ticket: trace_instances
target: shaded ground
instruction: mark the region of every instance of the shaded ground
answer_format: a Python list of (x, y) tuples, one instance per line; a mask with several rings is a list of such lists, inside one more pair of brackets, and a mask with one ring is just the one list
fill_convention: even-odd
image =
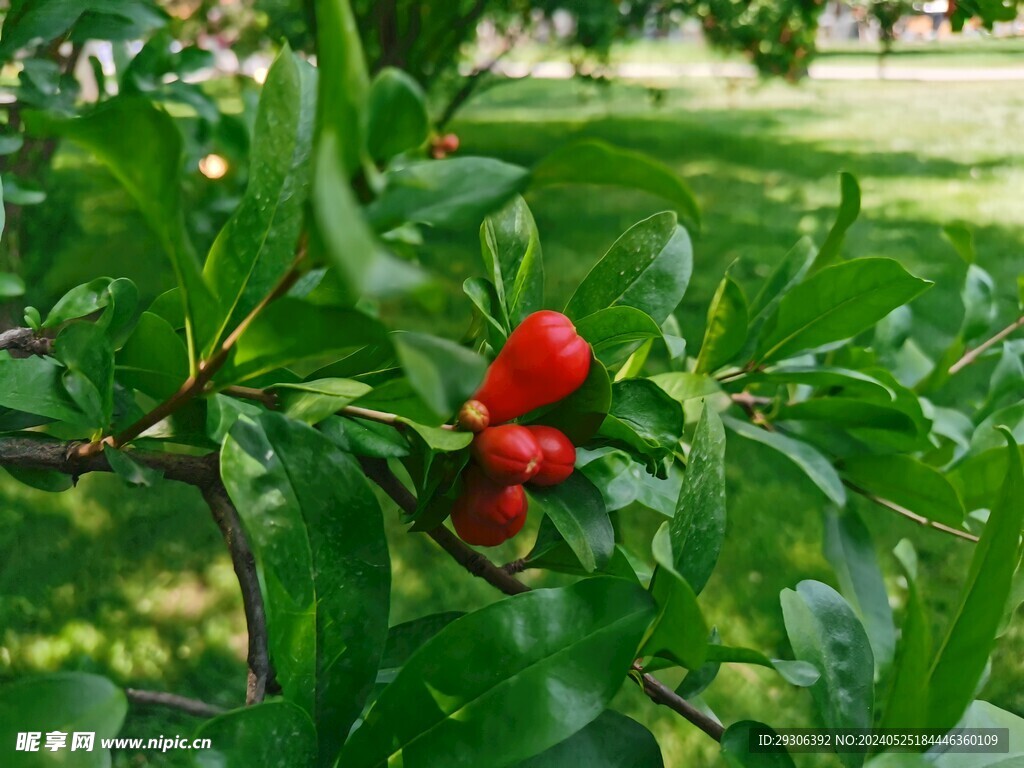
[[(637, 86), (599, 87), (568, 82), (524, 82), (495, 89), (479, 97), (456, 124), (466, 153), (488, 153), (529, 165), (558, 143), (582, 134), (651, 152), (688, 177), (703, 203), (706, 227), (696, 243), (697, 264), (691, 288), (678, 314), (688, 338), (698, 345), (707, 301), (724, 269), (739, 257), (741, 278), (761, 276), (802, 233), (822, 239), (838, 198), (837, 171), (857, 173), (864, 189), (864, 214), (847, 239), (849, 253), (895, 256), (928, 277), (958, 271), (957, 258), (940, 237), (939, 226), (960, 219), (975, 225), (980, 264), (995, 274), (1009, 311), (1017, 273), (1024, 271), (1024, 147), (1018, 142), (1024, 117), (1024, 92), (1017, 86), (809, 83), (802, 87), (700, 81), (677, 84), (654, 109), (647, 89)], [(228, 705), (244, 697), (242, 619), (231, 569), (209, 515), (189, 490), (125, 491), (114, 478), (88, 477), (73, 491), (54, 497), (0, 483), (0, 678), (55, 668), (96, 669), (124, 683), (174, 690)], [(778, 592), (804, 578), (833, 579), (820, 553), (820, 496), (798, 472), (760, 448), (733, 441), (729, 447), (729, 530), (720, 565), (701, 600), (727, 641), (787, 657)], [(623, 230), (662, 207), (654, 198), (593, 188), (564, 188), (530, 196), (544, 245), (550, 305), (559, 307), (581, 276)], [(428, 542), (390, 526), (396, 589), (392, 620), (488, 602), (495, 595), (435, 553)], [(781, 683), (768, 671), (735, 668), (724, 672), (706, 700), (727, 721), (751, 717), (788, 727), (811, 722), (809, 695)], [(901, 536), (911, 536), (921, 551), (927, 595), (938, 615), (954, 595), (970, 549), (960, 541), (920, 529), (875, 508), (864, 508), (890, 576), (893, 562), (885, 554)], [(479, 272), (479, 244), (471, 234), (460, 240), (432, 237), (429, 259), (450, 276), (423, 306), (401, 313), (426, 329), (458, 334), (470, 309), (459, 288), (464, 277)], [(632, 689), (621, 694), (619, 705), (656, 729), (669, 766), (717, 764), (710, 742), (676, 717), (649, 705)], [(1024, 715), (1024, 634), (1019, 623), (1002, 641), (984, 697)], [(188, 733), (195, 721), (135, 710), (124, 732), (129, 736)], [(620, 522), (630, 538), (639, 540), (660, 522), (648, 513), (626, 512)], [(118, 757), (121, 766), (183, 764), (147, 755)], [(533, 537), (529, 532), (495, 556), (499, 561), (521, 555)], [(944, 304), (950, 296), (937, 291), (933, 309), (937, 322), (957, 322)], [(826, 764), (826, 758), (799, 756), (799, 765)]]

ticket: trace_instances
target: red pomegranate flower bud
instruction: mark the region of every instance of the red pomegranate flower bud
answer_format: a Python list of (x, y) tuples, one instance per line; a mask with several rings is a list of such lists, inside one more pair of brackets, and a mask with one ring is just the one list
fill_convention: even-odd
[(477, 467), (470, 467), (464, 475), (464, 489), (452, 507), (451, 520), (459, 537), (467, 543), (479, 546), (497, 546), (518, 533), (525, 523), (528, 503), (526, 495), (521, 485), (502, 486), (492, 482)]
[(542, 406), (559, 401), (579, 388), (587, 378), (591, 362), (591, 350), (589, 344), (577, 334), (575, 327), (565, 315), (552, 311), (539, 311), (528, 316), (510, 335), (506, 343), (488, 370), (483, 383), (475, 396), (489, 411), (491, 424), (501, 424)]
[(554, 427), (539, 425), (531, 425), (527, 428), (535, 438), (540, 446), (543, 457), (539, 470), (530, 481), (533, 485), (544, 486), (549, 486), (558, 484), (566, 480), (573, 472), (576, 459), (576, 452), (575, 447), (566, 435)]
[(531, 431), (525, 427), (512, 424), (486, 428), (474, 438), (471, 451), (473, 456), (481, 470), (490, 480), (501, 485), (518, 485), (530, 480), (540, 469), (543, 456), (540, 446)]

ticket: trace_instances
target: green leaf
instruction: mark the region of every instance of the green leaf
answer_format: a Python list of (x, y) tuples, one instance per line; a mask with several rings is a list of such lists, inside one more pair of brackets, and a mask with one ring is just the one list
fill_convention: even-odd
[(419, 146), (427, 140), (429, 125), (423, 90), (415, 80), (404, 72), (393, 67), (387, 67), (378, 72), (370, 86), (367, 110), (367, 148), (371, 158), (379, 162), (385, 161), (405, 151)]
[(612, 403), (608, 414), (601, 426), (598, 434), (613, 444), (623, 446), (649, 458), (649, 465), (671, 454), (677, 448), (683, 429), (683, 414), (679, 404), (653, 382), (645, 379), (632, 379), (614, 383), (612, 387)]
[(113, 410), (114, 354), (108, 338), (102, 329), (96, 325), (84, 322), (71, 324), (63, 329), (54, 341), (54, 356), (66, 366), (62, 379), (65, 389), (79, 408), (87, 417), (91, 426), (97, 429), (105, 429), (110, 425)]
[(678, 226), (675, 213), (663, 212), (637, 223), (623, 234), (588, 274), (567, 303), (565, 313), (576, 321), (599, 310), (618, 305), (635, 307), (651, 316), (656, 323), (662, 324), (680, 302), (688, 286), (693, 266), (692, 244), (686, 230)]
[(208, 739), (212, 747), (192, 753), (198, 768), (280, 768), (316, 765), (317, 749), (317, 734), (311, 718), (300, 708), (286, 701), (270, 701), (229, 712), (207, 721), (198, 729), (195, 739)]
[(89, 425), (89, 420), (67, 393), (61, 380), (66, 369), (47, 358), (33, 357), (22, 359), (12, 359), (7, 351), (0, 351), (0, 381), (4, 382), (0, 390), (0, 406), (78, 425)]
[(721, 752), (726, 764), (731, 768), (794, 768), (794, 762), (784, 747), (765, 747), (763, 751), (750, 751), (750, 739), (763, 735), (771, 739), (777, 734), (771, 727), (756, 721), (745, 720), (737, 722), (726, 729), (721, 741)]
[(881, 456), (858, 456), (845, 459), (842, 468), (842, 475), (858, 487), (891, 501), (929, 519), (959, 528), (963, 524), (964, 510), (956, 491), (950, 483), (940, 472), (910, 456), (900, 455)]
[(240, 418), (223, 444), (220, 469), (227, 489), (243, 520), (256, 560), (266, 605), (271, 657), (286, 699), (300, 705), (319, 724), (320, 756), (325, 765), (332, 760), (371, 689), (386, 637), (390, 583), (390, 566), (379, 505), (358, 464), (312, 428), (275, 413), (266, 413), (255, 421)]
[(0, 135), (0, 155), (4, 156), (13, 154), (19, 151), (24, 146), (24, 138), (21, 134), (13, 133), (14, 134)]
[(113, 471), (127, 484), (134, 487), (151, 487), (160, 481), (164, 477), (162, 472), (139, 463), (132, 459), (129, 453), (104, 445), (103, 451)]
[(585, 567), (553, 523), (550, 517), (545, 516), (541, 521), (534, 546), (524, 560), (525, 567), (531, 569), (541, 569), (576, 576), (585, 576), (606, 575), (627, 579), (636, 583), (641, 582), (622, 546), (616, 545), (608, 562), (595, 570), (589, 570)]
[(112, 298), (109, 288), (115, 281), (108, 277), (101, 277), (75, 287), (70, 290), (59, 299), (46, 317), (42, 324), (42, 328), (54, 328), (71, 320), (86, 317), (108, 306)]
[(293, 54), (286, 44), (271, 66), (261, 93), (250, 153), (249, 182), (241, 202), (214, 242), (204, 269), (204, 277), (219, 300), (214, 337), (203, 340), (204, 355), (208, 357), (223, 336), (236, 326), (272, 289), (293, 262), (308, 193), (316, 89), (314, 69)]
[(386, 644), (380, 663), (380, 670), (396, 670), (402, 667), (417, 650), (453, 621), (466, 615), (462, 612), (453, 611), (428, 615), (391, 627), (388, 633)]
[[(949, 473), (947, 477), (964, 503), (965, 510), (991, 509), (999, 495), (1008, 470), (1006, 451), (998, 448), (993, 448), (975, 456), (971, 456)], [(1024, 459), (1024, 448), (1021, 448), (1022, 461)]]
[(910, 275), (897, 261), (880, 258), (862, 258), (824, 268), (788, 292), (765, 322), (758, 340), (756, 355), (759, 364), (789, 357), (803, 350), (815, 349), (829, 343), (849, 338), (869, 328), (898, 306), (905, 304), (928, 288), (933, 283)]
[(613, 450), (593, 458), (586, 457), (586, 452), (578, 461), (579, 468), (598, 488), (604, 498), (607, 511), (613, 511), (627, 507), (634, 501), (670, 518), (675, 512), (684, 473), (674, 463), (667, 478), (663, 479), (652, 476), (640, 465), (623, 452)]
[(317, 145), (321, 143), (326, 135), (332, 135), (340, 164), (341, 179), (346, 185), (362, 162), (364, 146), (364, 131), (369, 81), (357, 23), (348, 0), (315, 0), (314, 6), (316, 19), (318, 79), (317, 116)]
[(540, 753), (567, 738), (597, 718), (619, 688), (635, 656), (637, 645), (654, 611), (642, 588), (623, 579), (601, 577), (585, 580), (565, 588), (537, 590), (498, 602), (450, 623), (415, 653), (369, 711), (362, 726), (352, 734), (338, 761), (347, 768), (375, 768), (386, 765), (442, 765), (449, 768), (487, 764), (488, 768), (505, 768)]
[(842, 593), (861, 620), (869, 638), (876, 667), (875, 676), (880, 679), (892, 662), (896, 643), (896, 632), (883, 576), (879, 566), (870, 534), (859, 516), (852, 512), (840, 514), (834, 509), (825, 508), (824, 552), (837, 577)]
[(7, 466), (3, 468), (14, 480), (37, 490), (50, 493), (60, 493), (70, 489), (74, 486), (73, 478), (69, 475), (55, 471), (31, 469)]
[(319, 429), (331, 442), (347, 453), (374, 458), (400, 458), (409, 455), (409, 447), (407, 443), (393, 427), (375, 422), (360, 419), (336, 417), (331, 417), (319, 424)]
[(726, 523), (725, 456), (725, 435), (721, 418), (706, 404), (696, 427), (684, 477), (674, 516), (669, 525), (675, 569), (684, 577), (697, 595), (702, 591), (716, 565), (724, 540)]
[(502, 209), (486, 218), (480, 228), (480, 238), (484, 263), (490, 274), (503, 315), (501, 319), (506, 333), (518, 325), (530, 314), (542, 308), (544, 295), (544, 275), (543, 260), (537, 227), (528, 206), (521, 196), (516, 196)]
[(493, 283), (485, 278), (477, 277), (469, 277), (463, 283), (463, 291), (479, 311), (486, 324), (485, 330), (487, 340), (493, 349), (500, 350), (504, 345), (509, 332), (507, 321), (503, 317), (503, 311), (497, 292)]
[(528, 492), (532, 506), (538, 507), (550, 519), (588, 572), (606, 566), (614, 550), (614, 532), (600, 492), (582, 472), (575, 471), (562, 483), (549, 487), (529, 486)]
[(612, 385), (605, 365), (593, 359), (586, 379), (579, 389), (547, 410), (543, 410), (528, 420), (560, 429), (576, 446), (588, 442), (602, 425), (609, 411), (612, 401)]
[(699, 669), (705, 663), (709, 645), (707, 641), (709, 633), (694, 592), (688, 582), (675, 568), (674, 564), (679, 558), (673, 550), (668, 521), (661, 526), (652, 543), (652, 551), (657, 564), (649, 589), (658, 606), (658, 615), (649, 628), (638, 656), (658, 656), (666, 658), (691, 670)]
[(929, 726), (940, 728), (953, 727), (971, 699), (988, 661), (1000, 623), (1018, 559), (1019, 538), (1024, 520), (1024, 473), (1019, 449), (1009, 430), (1003, 428), (1007, 443), (1007, 470), (1000, 495), (993, 506), (980, 540), (976, 545), (960, 601), (931, 669), (929, 687)]
[(280, 408), (290, 418), (310, 424), (317, 424), (370, 391), (371, 387), (367, 384), (349, 379), (329, 378), (290, 384), (286, 383), (277, 385), (273, 388), (278, 396)]
[(283, 298), (274, 302), (258, 315), (236, 344), (234, 358), (217, 377), (217, 381), (236, 383), (302, 361), (308, 365), (323, 365), (340, 359), (357, 348), (370, 344), (388, 345), (387, 334), (379, 321), (359, 311), (312, 305), (299, 299)]
[(783, 454), (804, 471), (811, 480), (828, 498), (841, 507), (845, 505), (846, 493), (839, 475), (829, 461), (813, 447), (801, 441), (788, 437), (777, 432), (771, 432), (752, 425), (746, 422), (723, 416), (722, 420), (725, 426), (742, 437), (759, 442)]
[(811, 268), (811, 273), (828, 266), (840, 258), (840, 254), (846, 232), (859, 216), (861, 204), (861, 193), (857, 179), (852, 174), (845, 172), (840, 172), (841, 200), (836, 219)]
[(534, 167), (532, 174), (532, 186), (545, 186), (563, 184), (587, 184), (620, 186), (649, 192), (673, 203), (677, 211), (697, 232), (700, 228), (700, 212), (697, 200), (687, 184), (667, 166), (646, 154), (620, 148), (599, 140), (585, 139), (566, 144), (547, 155)]
[(661, 337), (661, 328), (650, 316), (639, 310), (626, 306), (616, 306), (600, 310), (576, 322), (577, 331), (591, 346), (598, 357), (606, 358), (608, 352), (619, 350), (625, 345), (631, 345), (638, 342)]
[(712, 372), (732, 361), (742, 350), (747, 338), (748, 315), (746, 299), (741, 288), (728, 274), (719, 285), (709, 307), (705, 333), (696, 365), (695, 372), (700, 373)]
[(43, 128), (70, 139), (91, 151), (106, 165), (134, 200), (168, 256), (177, 280), (185, 313), (190, 350), (195, 351), (197, 338), (207, 338), (212, 327), (216, 303), (200, 272), (199, 263), (185, 229), (181, 190), (182, 139), (173, 119), (147, 100), (122, 96), (105, 102), (84, 117), (62, 122), (46, 124), (43, 118), (25, 116), (31, 134)]
[(663, 768), (663, 762), (659, 745), (651, 732), (635, 721), (613, 710), (605, 710), (598, 718), (569, 738), (530, 759), (517, 764), (515, 768), (565, 768), (572, 765), (584, 766), (588, 768)]
[[(797, 658), (813, 665), (822, 672), (822, 678), (810, 689), (817, 708), (828, 728), (867, 728), (872, 725), (874, 664), (870, 643), (863, 627), (846, 601), (831, 587), (816, 581), (801, 581), (796, 590), (782, 590), (781, 599), (787, 633)], [(860, 766), (864, 759), (864, 753), (840, 753), (839, 757), (845, 766)]]
[(751, 319), (750, 340), (756, 339), (756, 332), (767, 317), (787, 293), (804, 279), (816, 257), (818, 252), (812, 240), (803, 236), (783, 257), (765, 280), (760, 289), (749, 304), (748, 313)]
[(408, 426), (419, 435), (430, 448), (438, 451), (447, 452), (457, 451), (469, 446), (473, 439), (473, 433), (425, 425), (399, 416), (397, 421)]
[(986, 701), (974, 700), (968, 708), (964, 716), (958, 724), (958, 728), (973, 729), (989, 729), (993, 728), (1006, 729), (1008, 733), (1008, 752), (970, 753), (951, 751), (936, 751), (930, 764), (938, 768), (1019, 768), (1024, 762), (1024, 719), (1014, 713), (1001, 709)]
[(523, 168), (490, 158), (466, 157), (413, 163), (384, 174), (385, 186), (381, 196), (368, 206), (367, 214), (374, 229), (384, 233), (406, 223), (419, 223), (442, 228), (458, 228), (478, 225), (486, 215), (500, 208), (525, 187), (529, 173)]
[(961, 296), (965, 312), (960, 334), (963, 341), (970, 341), (986, 333), (996, 318), (997, 313), (996, 292), (994, 281), (990, 274), (975, 264), (970, 264), (967, 269)]
[(917, 557), (910, 540), (903, 539), (893, 550), (907, 583), (908, 594), (887, 702), (880, 725), (884, 728), (905, 728), (928, 727), (928, 681), (932, 650), (932, 633), (930, 620), (917, 584)]
[[(6, 300), (22, 296), (25, 292), (25, 286), (23, 280), (18, 276), (12, 273), (0, 272), (0, 300)], [(0, 212), (0, 232), (2, 232), (3, 226), (3, 214)]]
[(965, 225), (957, 223), (945, 226), (942, 231), (943, 235), (966, 264), (972, 264), (976, 262), (976, 254), (972, 229)]
[(776, 659), (772, 659), (753, 649), (732, 647), (711, 643), (708, 648), (707, 655), (707, 660), (716, 664), (727, 663), (736, 663), (751, 664), (772, 669), (779, 673), (787, 682), (799, 687), (809, 687), (815, 684), (820, 678), (821, 674), (817, 668), (808, 662)]
[(659, 373), (648, 378), (655, 383), (673, 399), (684, 404), (689, 400), (704, 398), (722, 393), (721, 387), (713, 377), (701, 374), (686, 372)]
[(127, 386), (140, 391), (159, 401), (169, 397), (182, 386), (189, 374), (188, 353), (183, 341), (168, 322), (161, 317), (150, 312), (143, 312), (131, 335), (116, 357), (115, 375), (120, 382)]
[(895, 392), (879, 380), (861, 371), (841, 367), (809, 365), (780, 365), (761, 372), (753, 372), (745, 376), (744, 381), (751, 384), (800, 384), (827, 390), (831, 396), (840, 393), (854, 395), (869, 393), (876, 399), (889, 400), (895, 399)]
[(847, 429), (856, 429), (861, 428), (899, 432), (913, 436), (918, 433), (918, 426), (915, 420), (897, 406), (872, 402), (852, 397), (823, 397), (784, 404), (777, 409), (775, 418), (780, 421), (800, 421), (825, 422), (832, 426)]
[(446, 418), (456, 413), (464, 402), (471, 397), (482, 381), (488, 365), (486, 360), (472, 351), (446, 339), (426, 334), (410, 332), (395, 332), (392, 337), (399, 361), (413, 389), (438, 416)]
[(328, 130), (320, 136), (315, 148), (312, 199), (312, 217), (314, 226), (311, 231), (311, 250), (322, 255), (323, 260), (334, 268), (345, 304), (354, 305), (368, 281), (372, 271), (380, 260), (381, 251), (350, 186), (348, 171), (343, 165), (344, 148), (334, 130)]
[(971, 438), (970, 451), (971, 455), (977, 455), (993, 448), (999, 447), (1001, 442), (997, 427), (1004, 426), (1011, 430), (1015, 440), (1024, 441), (1024, 402), (1017, 403), (998, 410), (987, 417), (976, 427)]
[[(101, 747), (101, 740), (115, 737), (121, 729), (127, 710), (127, 702), (123, 691), (104, 677), (77, 672), (27, 677), (0, 687), (0, 742), (8, 753), (7, 764), (23, 768), (45, 768), (58, 763), (79, 768), (107, 768), (110, 764), (110, 752)], [(14, 752), (18, 734), (26, 732), (40, 733), (39, 752)], [(68, 734), (65, 750), (55, 753), (45, 749), (45, 733), (56, 731)], [(70, 749), (75, 733), (94, 733), (94, 749), (90, 751), (78, 750), (73, 754)]]

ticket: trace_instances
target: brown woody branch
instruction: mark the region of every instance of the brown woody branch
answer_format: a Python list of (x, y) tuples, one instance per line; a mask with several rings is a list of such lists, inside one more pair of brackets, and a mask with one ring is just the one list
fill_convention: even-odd
[(44, 356), (52, 354), (53, 346), (53, 339), (38, 335), (32, 328), (14, 328), (0, 333), (0, 350), (7, 350), (13, 358), (24, 358), (32, 356)]
[(166, 692), (144, 690), (132, 688), (125, 688), (125, 695), (130, 702), (137, 704), (156, 706), (177, 710), (196, 717), (211, 718), (223, 713), (223, 708), (198, 700)]
[[(506, 594), (513, 595), (528, 592), (532, 589), (514, 577), (507, 568), (499, 567), (483, 555), (463, 544), (443, 525), (426, 532), (437, 543), (457, 562), (474, 575), (483, 579)], [(714, 739), (720, 741), (723, 733), (722, 725), (702, 712), (649, 674), (644, 673), (638, 668), (645, 694), (654, 702), (671, 708)], [(367, 475), (407, 514), (412, 514), (416, 508), (416, 499), (389, 470), (385, 461), (361, 458), (361, 463)]]
[[(237, 513), (220, 479), (218, 454), (214, 453), (199, 456), (191, 455), (132, 451), (131, 456), (136, 462), (162, 473), (165, 478), (197, 487), (206, 501), (227, 545), (241, 590), (249, 640), (248, 656), (249, 674), (246, 700), (249, 705), (262, 701), (272, 676), (269, 654), (265, 611), (254, 560)], [(83, 443), (68, 443), (20, 437), (0, 438), (0, 467), (56, 471), (75, 478), (90, 472), (109, 472), (113, 471), (103, 452), (83, 454), (77, 450)]]
[(972, 363), (990, 348), (1009, 336), (1017, 330), (1024, 327), (1024, 314), (1015, 321), (982, 343), (977, 347), (967, 352), (948, 369), (948, 375), (954, 375), (964, 368)]

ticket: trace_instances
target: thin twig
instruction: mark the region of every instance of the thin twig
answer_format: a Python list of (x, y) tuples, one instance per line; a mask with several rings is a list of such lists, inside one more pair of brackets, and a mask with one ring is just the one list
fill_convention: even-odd
[(878, 505), (895, 512), (923, 526), (932, 528), (958, 537), (973, 542), (979, 541), (979, 537), (964, 531), (927, 518), (911, 511), (892, 501), (876, 495), (848, 481), (843, 480), (844, 484), (852, 490)]
[(224, 712), (223, 708), (198, 700), (166, 692), (144, 690), (132, 688), (125, 688), (125, 695), (131, 703), (157, 706), (179, 710), (195, 717), (212, 718)]
[(717, 741), (721, 741), (724, 731), (722, 724), (698, 709), (648, 673), (642, 673), (642, 683), (644, 692), (655, 703), (668, 707), (699, 728), (709, 736)]
[[(339, 415), (347, 416), (369, 420), (399, 428), (404, 426), (403, 422), (399, 421), (399, 417), (395, 414), (382, 411), (355, 406), (346, 406), (338, 411)], [(438, 428), (446, 430), (456, 430), (455, 426), (448, 424), (443, 424)]]
[(269, 409), (273, 410), (278, 407), (278, 397), (272, 390), (233, 385), (229, 385), (220, 390), (221, 394), (241, 399), (253, 400), (261, 403)]
[(31, 328), (14, 328), (0, 333), (0, 350), (7, 350), (13, 358), (24, 358), (32, 356), (44, 356), (51, 355), (53, 350), (53, 339), (39, 335)]
[(276, 285), (249, 313), (223, 342), (212, 357), (199, 363), (196, 374), (188, 377), (176, 393), (115, 436), (109, 436), (98, 442), (82, 444), (77, 452), (83, 456), (101, 452), (104, 445), (119, 447), (139, 436), (174, 413), (194, 398), (204, 392), (207, 385), (227, 360), (234, 345), (255, 319), (268, 305), (288, 292), (300, 276), (298, 266), (305, 256), (306, 248), (303, 239), (291, 268)]
[(954, 375), (964, 368), (972, 363), (986, 351), (993, 346), (1024, 326), (1024, 314), (1015, 321), (982, 343), (977, 347), (967, 352), (948, 369), (948, 375)]

